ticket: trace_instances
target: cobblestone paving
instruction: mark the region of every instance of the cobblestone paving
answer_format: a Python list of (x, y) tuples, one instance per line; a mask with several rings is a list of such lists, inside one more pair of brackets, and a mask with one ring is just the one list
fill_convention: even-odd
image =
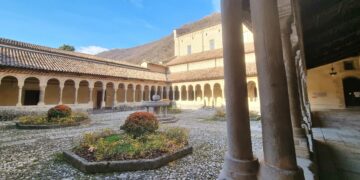
[[(203, 120), (209, 117), (214, 113), (212, 110), (189, 110), (177, 115), (179, 122), (172, 124), (162, 125), (162, 127), (173, 126), (187, 127), (190, 131), (190, 143), (194, 148), (194, 153), (191, 155), (171, 163), (169, 165), (156, 170), (119, 173), (88, 175), (81, 172), (66, 163), (59, 163), (54, 161), (54, 154), (70, 149), (81, 136), (84, 132), (93, 131), (97, 131), (106, 128), (117, 130), (126, 118), (131, 112), (91, 115), (92, 123), (78, 127), (48, 130), (28, 130), (6, 129), (0, 129), (0, 179), (216, 179), (221, 169), (226, 146), (226, 122), (212, 121)], [(256, 154), (262, 150), (261, 133), (261, 127), (260, 122), (251, 122), (253, 149)]]

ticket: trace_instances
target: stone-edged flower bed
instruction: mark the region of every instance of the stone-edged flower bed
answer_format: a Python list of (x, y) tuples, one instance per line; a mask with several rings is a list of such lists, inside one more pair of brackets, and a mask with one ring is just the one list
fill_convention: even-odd
[(23, 124), (19, 122), (16, 122), (15, 124), (17, 129), (22, 129), (26, 130), (35, 129), (52, 129), (63, 128), (68, 127), (79, 126), (83, 124), (89, 123), (91, 121), (88, 119), (84, 119), (86, 120), (83, 120), (69, 124), (54, 124), (56, 123), (50, 124), (52, 123), (44, 124), (35, 125), (27, 124)]
[(100, 132), (85, 133), (79, 143), (70, 151), (63, 152), (66, 161), (82, 171), (88, 173), (118, 172), (127, 171), (146, 170), (158, 168), (165, 165), (170, 162), (192, 153), (192, 148), (188, 143), (189, 134), (187, 130), (183, 128), (168, 128), (161, 131), (156, 131), (159, 127), (159, 122), (152, 113), (142, 112), (138, 112), (130, 115), (121, 127), (122, 131), (117, 132), (112, 130), (106, 129)]
[(88, 116), (86, 113), (76, 112), (72, 112), (70, 108), (64, 105), (60, 105), (50, 109), (49, 110), (47, 114), (34, 115), (30, 115), (24, 116), (18, 118), (18, 122), (16, 122), (16, 128), (21, 129), (50, 129), (67, 127), (74, 126), (78, 126), (82, 124), (87, 123), (90, 121)]
[(66, 161), (81, 171), (85, 173), (93, 174), (96, 173), (104, 173), (119, 172), (132, 171), (147, 170), (156, 169), (161, 167), (175, 160), (179, 159), (188, 155), (192, 153), (193, 147), (187, 146), (183, 148), (169, 154), (165, 154), (156, 158), (150, 159), (129, 160), (117, 161), (107, 161), (91, 162), (85, 159), (70, 151), (66, 151), (63, 153)]

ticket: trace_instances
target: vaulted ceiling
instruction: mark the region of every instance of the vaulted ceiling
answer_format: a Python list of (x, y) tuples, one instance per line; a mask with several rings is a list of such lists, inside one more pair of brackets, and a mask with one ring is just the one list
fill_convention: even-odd
[[(300, 5), (300, 11), (302, 23), (304, 42), (304, 48), (307, 68), (312, 68), (338, 61), (346, 58), (360, 55), (360, 0), (291, 0), (294, 1), (298, 1)], [(250, 5), (250, 0), (243, 0), (244, 18), (244, 22), (251, 30)]]
[(337, 61), (346, 58), (360, 55), (360, 0), (300, 0), (301, 12), (301, 16), (303, 27), (304, 44), (307, 67), (312, 68)]

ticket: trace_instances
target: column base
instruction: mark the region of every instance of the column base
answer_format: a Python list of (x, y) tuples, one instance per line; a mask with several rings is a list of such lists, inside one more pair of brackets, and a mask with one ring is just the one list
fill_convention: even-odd
[(218, 180), (232, 179), (237, 180), (256, 180), (257, 178), (257, 174), (259, 165), (257, 157), (252, 160), (242, 160), (236, 159), (232, 157), (227, 153), (226, 153), (224, 161), (224, 164), (220, 174), (218, 178)]
[(289, 170), (281, 169), (268, 165), (264, 162), (262, 162), (260, 166), (260, 170), (259, 179), (262, 180), (272, 179), (277, 180), (303, 180), (305, 179), (303, 171), (301, 167), (297, 167), (299, 168), (295, 170)]
[(17, 107), (21, 107), (23, 105), (21, 103), (17, 103), (16, 106)]
[(310, 159), (311, 157), (310, 151), (309, 148), (308, 140), (304, 129), (302, 128), (293, 128), (294, 142), (296, 154), (297, 157), (305, 158), (306, 159)]

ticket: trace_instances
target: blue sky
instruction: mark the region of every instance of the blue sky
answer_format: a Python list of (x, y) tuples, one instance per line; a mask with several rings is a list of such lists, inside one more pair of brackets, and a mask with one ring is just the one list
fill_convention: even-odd
[(93, 54), (102, 50), (117, 48), (127, 48), (153, 41), (170, 34), (174, 28), (180, 27), (182, 25), (199, 19), (216, 11), (219, 11), (219, 0), (0, 0), (0, 37), (22, 41), (56, 48), (63, 44), (69, 44), (75, 46), (78, 51), (89, 53)]

